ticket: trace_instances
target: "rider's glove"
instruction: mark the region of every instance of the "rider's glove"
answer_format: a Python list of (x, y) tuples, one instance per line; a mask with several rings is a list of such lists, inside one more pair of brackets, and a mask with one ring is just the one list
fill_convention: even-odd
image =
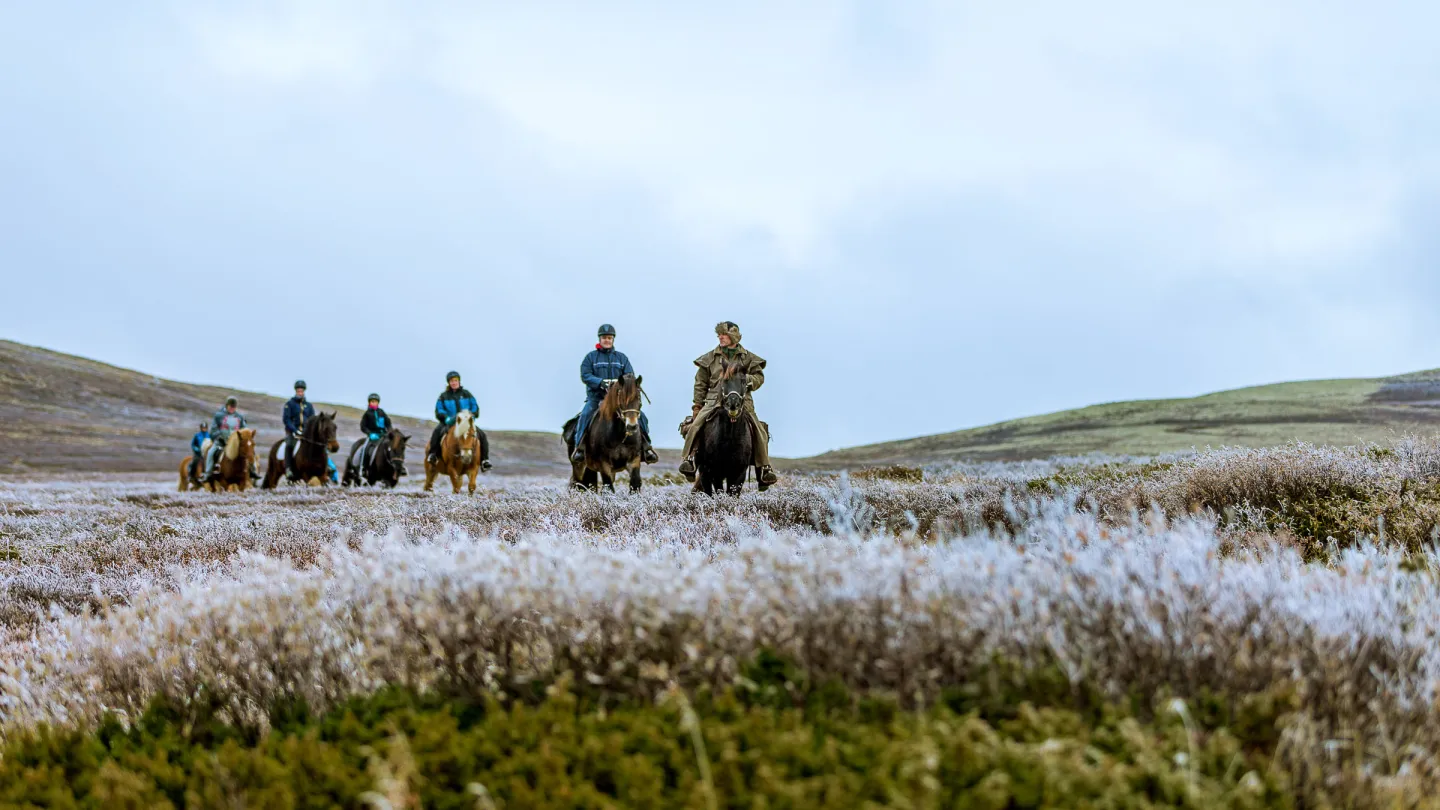
[(380, 435), (375, 433), (371, 433), (373, 434), (369, 434), (369, 439), (372, 441), (377, 441), (380, 439)]
[(455, 417), (451, 416), (447, 416), (445, 420), (445, 425), (452, 425), (455, 421)]

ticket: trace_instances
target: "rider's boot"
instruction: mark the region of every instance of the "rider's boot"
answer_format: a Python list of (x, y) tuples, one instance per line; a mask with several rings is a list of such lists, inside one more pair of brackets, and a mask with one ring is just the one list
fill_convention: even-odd
[(571, 462), (574, 464), (583, 464), (586, 459), (585, 451), (583, 446), (577, 444), (570, 457)]
[(681, 463), (679, 467), (679, 472), (688, 480), (694, 482), (696, 474), (696, 467), (693, 454), (685, 458)]
[(482, 472), (487, 472), (494, 467), (489, 459), (486, 458), (481, 460), (481, 468)]
[(757, 480), (762, 484), (766, 486), (774, 485), (779, 480), (771, 465), (761, 466), (756, 468), (757, 476)]
[(659, 457), (647, 437), (643, 445), (642, 459), (645, 464), (653, 464), (659, 462)]

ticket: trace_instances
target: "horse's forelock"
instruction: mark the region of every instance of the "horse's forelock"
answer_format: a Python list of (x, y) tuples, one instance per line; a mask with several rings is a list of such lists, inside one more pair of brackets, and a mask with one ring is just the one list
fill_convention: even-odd
[(640, 395), (640, 388), (633, 376), (627, 375), (619, 380), (612, 384), (601, 404), (599, 410), (600, 417), (604, 419), (613, 419), (618, 412), (638, 403)]

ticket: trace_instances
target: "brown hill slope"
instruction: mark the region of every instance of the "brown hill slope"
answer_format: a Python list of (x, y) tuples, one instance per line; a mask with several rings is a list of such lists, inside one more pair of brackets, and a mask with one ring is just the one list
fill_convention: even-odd
[[(213, 412), (229, 393), (236, 393), (265, 450), (283, 435), (279, 417), (285, 400), (265, 395), (176, 382), (41, 348), (0, 340), (0, 473), (83, 471), (169, 471), (185, 454), (196, 425)], [(489, 434), (497, 473), (563, 473), (568, 467), (558, 435), (544, 432), (493, 431)], [(418, 472), (423, 445), (434, 423), (396, 415), (395, 423), (412, 436), (411, 467)], [(338, 410), (343, 447), (358, 437), (359, 409), (323, 404), (324, 410)]]

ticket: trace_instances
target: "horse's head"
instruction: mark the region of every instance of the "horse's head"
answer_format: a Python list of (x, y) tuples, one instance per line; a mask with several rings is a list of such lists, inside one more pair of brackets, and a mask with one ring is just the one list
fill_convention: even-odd
[(723, 366), (720, 388), (720, 398), (721, 404), (731, 422), (737, 421), (743, 408), (746, 394), (748, 390), (748, 377), (742, 364), (734, 362), (728, 362)]
[(640, 383), (643, 378), (627, 374), (611, 385), (600, 407), (600, 418), (608, 420), (618, 417), (624, 420), (626, 438), (632, 437), (638, 431), (641, 406), (641, 392)]
[(403, 461), (409, 437), (397, 429), (390, 429), (383, 444), (383, 448), (391, 461)]
[(332, 412), (328, 414), (320, 412), (312, 423), (315, 427), (315, 433), (314, 440), (324, 444), (329, 453), (338, 453), (340, 449), (337, 432), (336, 421), (337, 412)]
[(238, 456), (248, 461), (254, 461), (256, 456), (255, 449), (255, 429), (246, 428), (235, 431), (238, 443)]
[(456, 438), (461, 439), (468, 439), (472, 434), (474, 430), (474, 414), (468, 410), (460, 410), (455, 418), (454, 431)]

